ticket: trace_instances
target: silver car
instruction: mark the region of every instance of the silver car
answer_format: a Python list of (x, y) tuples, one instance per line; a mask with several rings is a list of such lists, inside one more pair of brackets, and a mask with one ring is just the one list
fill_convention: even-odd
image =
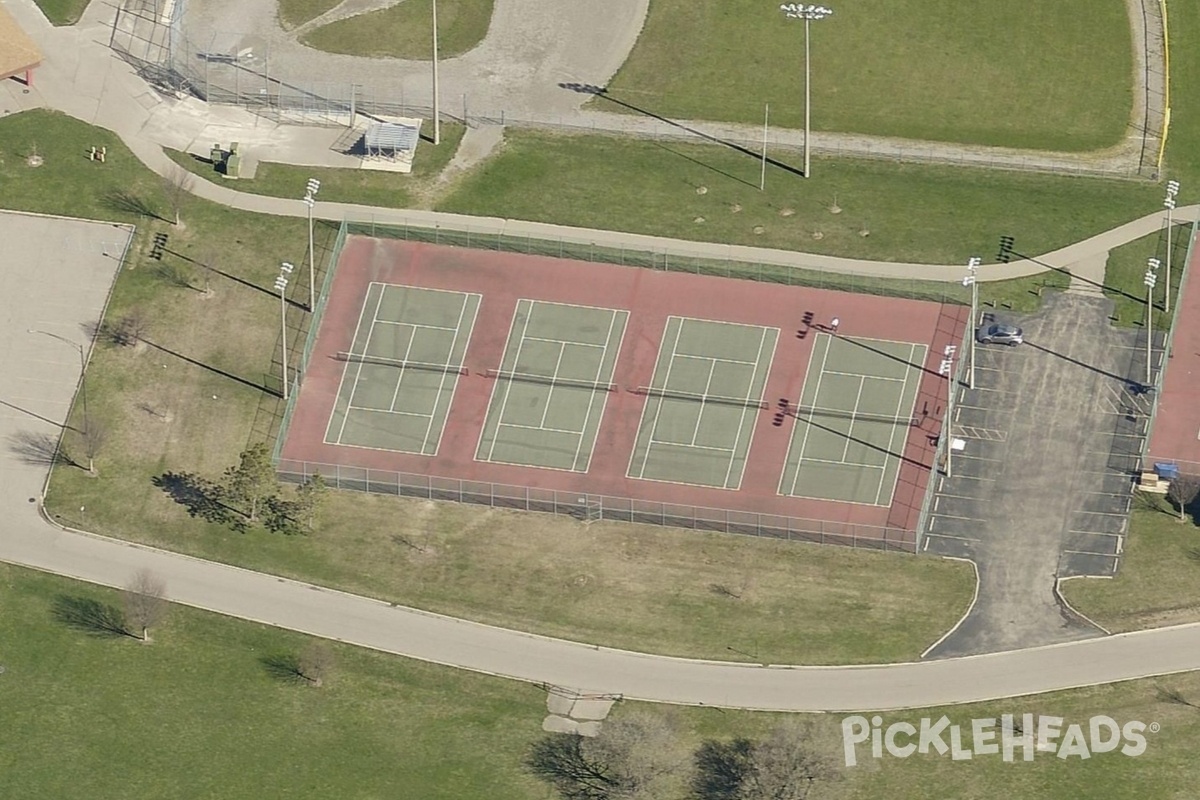
[(991, 323), (980, 326), (976, 332), (976, 339), (979, 343), (988, 344), (994, 343), (1015, 346), (1023, 343), (1023, 332), (1021, 328), (1016, 326), (998, 323)]

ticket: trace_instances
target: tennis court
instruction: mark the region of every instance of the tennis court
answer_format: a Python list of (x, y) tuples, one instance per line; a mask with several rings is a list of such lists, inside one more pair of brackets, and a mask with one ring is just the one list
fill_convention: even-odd
[(628, 311), (522, 299), (517, 303), (500, 368), (485, 374), (495, 380), (475, 458), (479, 461), (580, 472), (587, 472), (607, 401), (615, 388), (612, 378), (629, 315)]
[(756, 419), (766, 406), (763, 393), (780, 329), (672, 316), (668, 319), (650, 385), (636, 390), (647, 395), (627, 476), (633, 478), (729, 489), (740, 488)]
[(890, 506), (909, 431), (915, 422), (913, 414), (927, 346), (920, 344), (819, 334), (816, 338), (799, 404), (788, 410), (796, 419), (778, 493), (786, 496), (833, 500), (879, 506)]
[(431, 456), (437, 454), (453, 396), (463, 371), (462, 364), (482, 295), (371, 282), (368, 287), (349, 352), (335, 354), (345, 365), (325, 436), (326, 443)]

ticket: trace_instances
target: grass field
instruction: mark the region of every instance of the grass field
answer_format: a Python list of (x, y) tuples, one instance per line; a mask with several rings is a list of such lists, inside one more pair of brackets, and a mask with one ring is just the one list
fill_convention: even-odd
[[(118, 277), (108, 316), (113, 321), (138, 307), (148, 321), (145, 347), (100, 346), (93, 355), (86, 382), (92, 417), (106, 422), (110, 434), (97, 460), (98, 479), (66, 466), (55, 471), (46, 505), (65, 522), (185, 552), (372, 594), (390, 600), (582, 640), (682, 654), (730, 657), (730, 647), (776, 661), (853, 661), (912, 658), (958, 618), (971, 595), (971, 577), (961, 566), (936, 561), (650, 528), (598, 525), (587, 527), (567, 519), (336, 493), (320, 530), (309, 537), (286, 537), (255, 530), (242, 534), (193, 518), (152, 482), (171, 470), (218, 477), (250, 440), (269, 435), (281, 408), (275, 396), (278, 298), (269, 288), (281, 258), (302, 265), (306, 243), (304, 219), (247, 215), (192, 198), (183, 210), (184, 228), (114, 210), (105, 199), (118, 186), (154, 205), (160, 187), (119, 142), (65, 117), (36, 114), (9, 117), (0, 126), (12, 146), (4, 152), (9, 203), (33, 210), (135, 219), (140, 227), (128, 266)], [(211, 277), (209, 294), (199, 290), (204, 277), (193, 269), (187, 289), (167, 272), (203, 256), (210, 256), (224, 274)], [(108, 145), (108, 162), (92, 171), (73, 167), (93, 141)], [(46, 163), (38, 169), (39, 181), (18, 180), (28, 168), (18, 156), (30, 147), (34, 136)], [(161, 263), (147, 259), (148, 242), (157, 231), (169, 234), (168, 253)], [(289, 321), (297, 338), (305, 316), (294, 310)], [(715, 588), (722, 584), (743, 595), (738, 601)], [(326, 244), (331, 229), (320, 227), (318, 245)], [(87, 521), (71, 516), (80, 506), (87, 506)], [(861, 584), (875, 587), (868, 598), (856, 589)], [(303, 280), (293, 290), (304, 296)]]
[(89, 4), (89, 0), (36, 0), (38, 6), (49, 21), (56, 26), (66, 26), (75, 24)]
[(316, 18), (340, 4), (341, 0), (277, 0), (277, 13), (280, 24), (285, 30), (290, 30)]
[[(1049, 150), (1083, 151), (1116, 145), (1126, 132), (1132, 107), (1132, 64), (1130, 28), (1121, 0), (1064, 0), (1050, 4), (1027, 0), (983, 5), (922, 4), (914, 0), (866, 0), (852, 6), (835, 6), (833, 16), (811, 24), (812, 124), (816, 130)], [(776, 5), (740, 0), (655, 0), (635, 48), (609, 86), (613, 97), (649, 112), (677, 119), (701, 119), (761, 124), (764, 103), (770, 103), (772, 122), (785, 127), (802, 128), (804, 93), (804, 23), (786, 19)], [(598, 110), (620, 110), (616, 105), (597, 98), (591, 105)]]
[[(385, 207), (420, 207), (431, 190), (434, 181), (453, 157), (465, 131), (464, 125), (444, 123), (441, 127), (441, 143), (436, 147), (425, 137), (419, 142), (411, 173), (406, 175), (388, 172), (357, 169), (318, 168), (267, 162), (260, 163), (254, 178), (227, 182), (215, 172), (212, 165), (189, 154), (171, 150), (166, 152), (178, 164), (204, 178), (244, 192), (281, 197), (301, 197), (308, 178), (315, 177), (321, 181), (318, 199), (328, 202), (342, 202)], [(432, 129), (426, 126), (427, 133)]]
[[(768, 167), (765, 192), (759, 192), (760, 160), (721, 146), (618, 139), (600, 136), (567, 136), (509, 131), (502, 151), (469, 176), (438, 206), (439, 210), (497, 216), (708, 241), (716, 241), (877, 260), (925, 263), (964, 263), (972, 255), (994, 258), (1000, 235), (1013, 235), (1021, 252), (1040, 255), (1159, 208), (1162, 190), (1153, 184), (866, 161), (824, 160), (809, 180), (778, 167)], [(783, 162), (799, 164), (798, 155), (775, 154)]]
[(1109, 580), (1072, 580), (1065, 583), (1064, 594), (1071, 604), (1110, 631), (1123, 631), (1200, 621), (1200, 531), (1192, 513), (1181, 523), (1177, 511), (1164, 499), (1139, 496), (1141, 503), (1133, 513), (1120, 572), (1116, 578)]
[[(177, 606), (146, 646), (125, 637), (96, 635), (65, 623), (60, 610), (80, 601), (120, 606), (116, 592), (4, 565), (0, 567), (0, 639), (6, 643), (0, 680), (9, 745), (0, 754), (5, 796), (139, 800), (166, 797), (376, 798), (394, 796), (399, 785), (405, 797), (508, 800), (551, 800), (551, 794), (522, 770), (521, 759), (541, 733), (546, 694), (533, 687), (331, 643), (335, 663), (321, 689), (281, 676), (270, 664), (298, 653), (310, 640), (304, 636)], [(843, 779), (811, 795), (857, 800), (882, 797), (924, 800), (935, 785), (940, 797), (977, 798), (1002, 796), (1136, 798), (1186, 797), (1191, 790), (1195, 749), (1200, 746), (1200, 717), (1191, 703), (1200, 703), (1200, 675), (1185, 675), (981, 705), (887, 713), (882, 724), (946, 716), (969, 731), (970, 719), (992, 719), (1004, 713), (1056, 715), (1083, 725), (1096, 714), (1160, 725), (1140, 758), (1100, 753), (1085, 761), (1039, 753), (1033, 763), (1005, 763), (998, 755), (953, 762), (948, 755), (874, 761), (860, 745), (860, 766), (843, 770)], [(759, 737), (785, 715), (621, 703), (612, 718), (636, 712), (663, 716), (673, 724), (685, 754), (706, 738)], [(813, 746), (841, 757), (840, 716), (817, 717)]]
[[(1110, 253), (1105, 276), (1105, 295), (1115, 302), (1114, 323), (1123, 327), (1144, 327), (1146, 315), (1146, 291), (1144, 275), (1148, 268), (1147, 260), (1152, 256), (1160, 259), (1159, 278), (1154, 291), (1154, 330), (1166, 330), (1171, 325), (1173, 314), (1165, 311), (1166, 263), (1167, 238), (1165, 229), (1114, 249)], [(1174, 305), (1183, 271), (1192, 225), (1175, 225), (1171, 275), (1171, 298)]]
[[(382, 10), (374, 11), (334, 22), (311, 31), (301, 38), (302, 44), (327, 52), (381, 58), (432, 60), (432, 0), (407, 0)], [(438, 7), (439, 58), (449, 58), (463, 54), (480, 43), (487, 33), (493, 11), (493, 0), (441, 0)]]

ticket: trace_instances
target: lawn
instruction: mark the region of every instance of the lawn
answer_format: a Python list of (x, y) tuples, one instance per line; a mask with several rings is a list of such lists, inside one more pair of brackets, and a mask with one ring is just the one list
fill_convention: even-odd
[(318, 17), (340, 4), (343, 0), (278, 0), (277, 5), (278, 18), (281, 25), (285, 30), (291, 30)]
[[(510, 131), (500, 152), (467, 177), (438, 206), (438, 210), (521, 219), (698, 240), (769, 247), (856, 258), (917, 263), (965, 263), (973, 254), (993, 259), (1001, 235), (1013, 235), (1022, 253), (1041, 254), (1083, 239), (1160, 207), (1161, 187), (1147, 183), (868, 161), (824, 160), (808, 180), (783, 167), (768, 167), (765, 191), (759, 191), (760, 159), (722, 146)], [(782, 162), (799, 163), (793, 154), (775, 154)]]
[[(325, 52), (381, 58), (394, 58), (418, 60), (432, 60), (432, 0), (405, 0), (397, 5), (329, 23), (301, 36), (302, 44)], [(463, 54), (478, 45), (486, 35), (492, 17), (493, 0), (442, 0), (438, 5), (438, 30), (439, 58), (449, 58)]]
[[(127, 266), (118, 277), (106, 318), (115, 323), (137, 310), (146, 322), (143, 345), (132, 347), (101, 343), (93, 354), (86, 382), (90, 414), (108, 430), (94, 479), (67, 465), (54, 471), (46, 506), (64, 521), (123, 538), (374, 595), (388, 600), (585, 641), (687, 655), (731, 657), (731, 648), (777, 662), (898, 660), (915, 657), (959, 617), (972, 595), (971, 573), (960, 565), (935, 560), (618, 524), (583, 525), (570, 519), (336, 492), (317, 533), (293, 538), (254, 529), (243, 534), (191, 516), (153, 481), (171, 472), (191, 472), (217, 479), (249, 442), (270, 438), (278, 423), (278, 296), (269, 288), (282, 259), (305, 264), (305, 220), (251, 215), (190, 198), (179, 228), (152, 217), (136, 217), (140, 229)], [(17, 180), (29, 170), (19, 158), (5, 158), (8, 203), (33, 210), (121, 217), (109, 204), (117, 186), (142, 205), (161, 208), (161, 182), (143, 170), (119, 142), (60, 115), (15, 115), (0, 122), (0, 141), (13, 142), (7, 153), (25, 153), (36, 135), (44, 162), (37, 181)], [(293, 347), (303, 337), (308, 315), (293, 307), (288, 318)], [(108, 144), (108, 161), (94, 167), (83, 155), (92, 142)], [(163, 261), (148, 258), (149, 241), (156, 232), (169, 236)], [(317, 245), (325, 249), (333, 230), (319, 225)], [(291, 296), (307, 299), (304, 270)], [(210, 261), (220, 272), (207, 275), (191, 261)], [(68, 435), (67, 452), (79, 453), (80, 441)], [(716, 585), (735, 586), (740, 599), (718, 590)]]
[(1139, 494), (1131, 522), (1120, 570), (1116, 578), (1101, 580), (1069, 580), (1064, 585), (1064, 595), (1073, 606), (1109, 630), (1126, 631), (1166, 625), (1200, 621), (1200, 532), (1193, 514), (1181, 523), (1177, 511), (1164, 499)]
[(49, 21), (56, 26), (67, 26), (75, 24), (80, 18), (89, 4), (89, 0), (36, 0), (38, 6)]
[(4, 565), (0, 567), (0, 641), (5, 642), (1, 683), (7, 744), (0, 756), (0, 785), (6, 798), (248, 798), (252, 797), (369, 798), (404, 797), (526, 799), (549, 797), (518, 765), (529, 742), (539, 734), (546, 695), (533, 687), (333, 644), (335, 663), (324, 685), (318, 689), (273, 673), (268, 660), (295, 655), (310, 640), (300, 635), (181, 607), (173, 607), (164, 626), (152, 631), (153, 643), (145, 646), (127, 637), (98, 635), (64, 624), (59, 612), (69, 601), (91, 600), (120, 607), (119, 593)]
[[(361, 798), (403, 797), (506, 800), (551, 800), (552, 794), (523, 770), (522, 759), (542, 733), (546, 694), (533, 687), (332, 643), (333, 663), (321, 688), (280, 672), (278, 665), (294, 657), (312, 641), (300, 635), (176, 605), (146, 646), (124, 636), (99, 634), (68, 620), (66, 611), (91, 603), (120, 608), (118, 592), (0, 564), (0, 639), (6, 643), (0, 680), (9, 744), (0, 755), (5, 797), (104, 798), (220, 797)], [(818, 787), (811, 797), (924, 799), (935, 786), (940, 797), (973, 798), (1004, 796), (1129, 798), (1190, 796), (1200, 735), (1200, 675), (1190, 674), (979, 705), (884, 713), (882, 725), (947, 717), (970, 737), (970, 721), (1014, 714), (1055, 715), (1085, 727), (1094, 714), (1157, 725), (1140, 757), (1102, 752), (1085, 761), (1038, 753), (1032, 763), (979, 754), (971, 761), (953, 761), (948, 754), (872, 760), (868, 746), (859, 745), (857, 767), (842, 767), (842, 781)], [(661, 717), (677, 731), (680, 773), (687, 770), (690, 752), (703, 740), (762, 736), (787, 715), (621, 703), (613, 709), (612, 721), (636, 712)], [(841, 715), (809, 717), (816, 727), (809, 745), (842, 763)], [(685, 800), (680, 793), (662, 800)]]
[[(1122, 0), (1062, 0), (1050, 4), (1028, 0), (989, 4), (921, 3), (916, 0), (865, 0), (851, 6), (834, 6), (833, 16), (811, 24), (812, 124), (816, 130), (1047, 150), (1084, 151), (1116, 145), (1127, 131), (1132, 107), (1131, 32)], [(701, 119), (761, 124), (765, 102), (770, 104), (772, 123), (796, 129), (803, 126), (804, 23), (786, 19), (775, 5), (742, 0), (654, 0), (635, 48), (608, 87), (615, 98), (651, 113), (678, 119)], [(619, 110), (617, 105), (598, 98), (591, 105), (599, 110)]]
[[(1147, 290), (1144, 281), (1144, 276), (1148, 269), (1148, 258), (1159, 258), (1158, 280), (1154, 290), (1154, 331), (1166, 331), (1172, 323), (1173, 313), (1165, 310), (1167, 278), (1166, 267), (1167, 237), (1165, 227), (1158, 232), (1113, 249), (1110, 253), (1105, 275), (1105, 295), (1115, 302), (1114, 323), (1123, 327), (1145, 327)], [(1172, 240), (1170, 287), (1172, 309), (1175, 304), (1186, 258), (1192, 228), (1191, 224), (1175, 225)]]
[(223, 182), (229, 188), (250, 193), (280, 197), (301, 197), (308, 178), (318, 178), (321, 182), (318, 198), (323, 201), (401, 208), (420, 207), (430, 193), (438, 176), (453, 157), (465, 132), (465, 125), (444, 123), (441, 127), (441, 143), (436, 146), (424, 136), (419, 142), (411, 173), (407, 174), (361, 169), (324, 168), (265, 162), (259, 164), (254, 178), (226, 181), (216, 173), (211, 163), (191, 154), (168, 150), (168, 155), (186, 169), (208, 180)]

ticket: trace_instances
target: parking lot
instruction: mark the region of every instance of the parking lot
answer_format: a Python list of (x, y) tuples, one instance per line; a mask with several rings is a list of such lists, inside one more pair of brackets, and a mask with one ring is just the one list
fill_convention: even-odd
[(1017, 321), (1025, 330), (1024, 345), (980, 345), (976, 353), (975, 388), (961, 387), (952, 427), (953, 436), (966, 442), (963, 450), (953, 453), (949, 476), (939, 477), (926, 528), (923, 551), (972, 559), (980, 570), (980, 595), (975, 607), (959, 629), (937, 648), (934, 655), (945, 656), (1037, 645), (1094, 634), (1093, 630), (1062, 605), (1054, 588), (1058, 578), (1083, 575), (1113, 576), (1119, 568), (1131, 499), (1132, 479), (1146, 431), (1149, 402), (1127, 378), (1137, 374), (1137, 331), (1110, 327), (1106, 300), (1064, 294), (1048, 298), (1039, 314)]

